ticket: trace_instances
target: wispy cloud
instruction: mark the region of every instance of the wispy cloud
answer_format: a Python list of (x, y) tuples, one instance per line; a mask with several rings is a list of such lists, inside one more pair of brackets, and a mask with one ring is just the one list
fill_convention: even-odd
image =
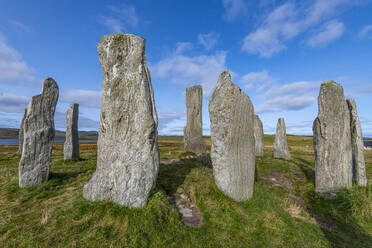
[(359, 33), (359, 37), (361, 38), (366, 37), (372, 34), (372, 25), (366, 25), (366, 27), (365, 25)]
[(345, 28), (344, 24), (342, 22), (332, 21), (325, 24), (320, 31), (313, 36), (308, 39), (308, 45), (311, 47), (323, 47), (327, 45), (331, 42), (341, 37), (341, 36), (344, 32)]
[(137, 28), (139, 21), (139, 19), (137, 15), (135, 7), (131, 5), (123, 4), (119, 4), (121, 5), (112, 5), (108, 6), (109, 13), (105, 15), (100, 16), (100, 21), (106, 26), (114, 32), (118, 33), (127, 32), (131, 29), (136, 28)]
[(269, 89), (259, 97), (265, 99), (264, 103), (256, 108), (256, 112), (259, 113), (278, 112), (296, 110), (300, 110), (314, 105), (320, 84), (320, 82), (305, 82), (296, 82), (273, 87)]
[(4, 35), (0, 31), (0, 83), (17, 83), (21, 84), (30, 83), (30, 82), (35, 83), (34, 71), (23, 61), (21, 56), (18, 51), (13, 48), (8, 44), (6, 39)]
[[(98, 120), (94, 120), (87, 117), (85, 117), (83, 112), (79, 111), (78, 123), (78, 127), (79, 129), (92, 130), (98, 130), (99, 125), (99, 121)], [(57, 109), (55, 112), (54, 120), (55, 122), (55, 126), (57, 130), (64, 130), (66, 127), (66, 112), (65, 110)]]
[(26, 108), (30, 100), (30, 98), (25, 96), (20, 96), (8, 93), (2, 92), (0, 92), (0, 110), (10, 113), (23, 113), (25, 108)]
[(211, 33), (203, 34), (199, 34), (198, 36), (198, 40), (199, 44), (201, 44), (207, 51), (213, 49), (217, 43), (219, 39), (219, 34), (218, 34), (214, 32), (209, 32)]
[(101, 92), (99, 91), (85, 90), (76, 89), (78, 90), (70, 90), (62, 93), (60, 97), (60, 101), (62, 102), (71, 103), (79, 103), (81, 107), (82, 106), (85, 107), (100, 108), (101, 106)]
[(258, 90), (262, 90), (268, 87), (277, 81), (277, 80), (269, 75), (268, 71), (264, 70), (257, 72), (251, 72), (242, 76), (240, 80), (241, 83), (244, 84), (245, 89), (250, 89), (255, 86)]
[(179, 49), (179, 42), (174, 52), (167, 57), (155, 63), (150, 65), (151, 73), (154, 78), (167, 79), (172, 83), (189, 85), (198, 83), (203, 86), (203, 92), (205, 96), (210, 95), (218, 79), (219, 74), (226, 69), (226, 64), (225, 66), (227, 51), (218, 51), (211, 55), (205, 55), (189, 56), (184, 54), (185, 49)]
[[(281, 51), (287, 49), (286, 42), (300, 35), (318, 28), (323, 22), (328, 21), (324, 29), (315, 35), (315, 37), (310, 37), (309, 45), (313, 46), (320, 45), (325, 45), (335, 40), (341, 36), (344, 31), (344, 24), (333, 19), (340, 14), (345, 7), (355, 5), (355, 2), (344, 0), (331, 0), (327, 1), (319, 0), (315, 1), (307, 1), (295, 4), (294, 2), (289, 1), (275, 8), (265, 16), (262, 22), (256, 30), (250, 33), (244, 38), (242, 50), (251, 54), (257, 54), (261, 57), (268, 58)], [(322, 38), (320, 33), (333, 35), (331, 38)]]
[(26, 25), (25, 24), (15, 20), (9, 20), (9, 22), (13, 27), (16, 31), (26, 33), (30, 33), (32, 32), (32, 28), (30, 26)]
[(240, 14), (244, 14), (248, 9), (246, 3), (243, 1), (245, 0), (223, 0), (223, 5), (225, 9), (224, 17), (227, 21), (231, 21), (238, 17)]
[(162, 133), (168, 133), (170, 130), (174, 135), (174, 122), (176, 122), (176, 123), (183, 119), (185, 119), (185, 112), (166, 111), (164, 112), (160, 112), (158, 116), (159, 123), (158, 128), (159, 132)]

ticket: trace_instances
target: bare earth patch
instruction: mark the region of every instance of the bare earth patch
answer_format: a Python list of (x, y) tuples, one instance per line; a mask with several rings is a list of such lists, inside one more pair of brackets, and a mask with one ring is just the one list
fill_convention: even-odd
[(164, 165), (173, 164), (182, 164), (185, 163), (181, 160), (177, 158), (171, 159), (165, 158), (161, 158), (160, 161), (161, 164), (166, 164)]
[(181, 189), (177, 189), (177, 190), (173, 195), (168, 197), (170, 203), (173, 208), (177, 208), (181, 216), (181, 221), (185, 226), (194, 227), (199, 227), (202, 223), (202, 215), (200, 211), (189, 196)]
[(289, 191), (293, 191), (295, 188), (293, 184), (290, 179), (286, 176), (285, 176), (283, 172), (279, 172), (277, 171), (267, 174), (263, 175), (260, 177), (273, 186), (279, 186), (284, 188)]

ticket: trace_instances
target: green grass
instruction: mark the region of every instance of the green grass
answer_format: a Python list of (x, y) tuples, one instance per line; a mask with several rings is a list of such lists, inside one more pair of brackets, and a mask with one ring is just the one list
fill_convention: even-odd
[[(248, 201), (238, 203), (225, 196), (214, 184), (212, 169), (203, 167), (192, 159), (184, 159), (184, 164), (172, 165), (161, 165), (156, 187), (151, 194), (147, 206), (141, 209), (130, 209), (107, 202), (89, 202), (82, 197), (82, 188), (95, 171), (96, 157), (96, 145), (92, 143), (81, 144), (81, 161), (64, 161), (62, 144), (55, 144), (53, 151), (52, 166), (50, 180), (42, 185), (20, 189), (18, 185), (18, 164), (20, 157), (15, 146), (0, 147), (0, 247), (372, 247), (372, 151), (366, 151), (367, 171), (369, 183), (367, 188), (356, 187), (338, 193), (336, 198), (331, 200), (322, 198), (314, 193), (314, 166), (312, 137), (289, 136), (288, 140), (292, 157), (290, 161), (272, 158), (274, 136), (265, 136), (265, 156), (257, 159), (258, 169), (258, 179), (255, 185), (254, 197)], [(186, 227), (181, 223), (179, 213), (170, 206), (167, 195), (174, 193), (178, 188), (182, 188), (192, 199), (201, 211), (203, 216), (203, 224), (197, 228)], [(176, 158), (183, 155), (182, 137), (159, 137), (159, 147), (162, 158)], [(282, 187), (272, 185), (260, 177), (279, 171), (293, 186), (293, 190), (287, 190)], [(299, 203), (292, 202), (293, 198), (298, 199)], [(210, 140), (205, 138), (209, 146)]]

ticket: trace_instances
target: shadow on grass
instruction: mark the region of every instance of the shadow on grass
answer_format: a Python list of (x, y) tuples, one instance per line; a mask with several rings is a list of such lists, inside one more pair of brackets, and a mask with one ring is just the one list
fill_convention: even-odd
[(344, 190), (337, 193), (335, 198), (329, 199), (323, 198), (313, 191), (310, 191), (307, 196), (308, 200), (307, 210), (317, 223), (328, 241), (331, 247), (337, 248), (340, 247), (372, 247), (372, 236), (364, 230), (362, 226), (359, 225), (353, 214), (353, 210), (358, 209), (358, 206), (368, 206), (368, 189), (354, 189), (353, 192), (348, 190)]
[(191, 169), (198, 167), (195, 159), (183, 159), (184, 163), (182, 164), (162, 164), (160, 165), (158, 177), (157, 182), (157, 186), (162, 189), (169, 195), (170, 195), (176, 192), (177, 188), (181, 185), (182, 185), (187, 175), (190, 173)]
[(307, 180), (308, 181), (314, 185), (315, 185), (315, 172), (313, 168), (312, 169), (313, 165), (311, 163), (304, 159), (300, 158), (296, 158), (295, 162), (294, 162), (296, 166), (298, 166), (300, 170), (304, 173)]
[(67, 172), (51, 172), (48, 180), (56, 180), (57, 183), (63, 184), (64, 181), (69, 179), (77, 177), (79, 174), (84, 173), (88, 171), (88, 169), (84, 169), (84, 170), (73, 171)]

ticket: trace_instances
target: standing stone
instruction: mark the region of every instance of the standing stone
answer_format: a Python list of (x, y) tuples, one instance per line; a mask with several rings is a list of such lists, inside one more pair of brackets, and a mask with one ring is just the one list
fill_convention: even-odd
[(40, 184), (48, 180), (53, 140), (55, 135), (54, 120), (54, 115), (59, 93), (58, 84), (51, 78), (46, 78), (43, 83), (41, 94), (32, 97), (27, 109), (27, 113), (24, 119), (23, 128), (24, 135), (23, 142), (22, 154), (19, 166), (19, 186), (22, 187), (32, 186)]
[(108, 200), (127, 207), (138, 208), (145, 205), (152, 189), (155, 185), (159, 166), (159, 154), (157, 140), (157, 126), (158, 122), (150, 76), (146, 63), (145, 52), (145, 39), (129, 34), (114, 34), (103, 36), (98, 45), (99, 60), (103, 71), (102, 100), (98, 144), (97, 169), (90, 181), (84, 186), (83, 195), (86, 199), (93, 201)]
[(366, 186), (367, 182), (366, 175), (365, 160), (363, 150), (364, 150), (363, 137), (362, 131), (359, 119), (357, 112), (357, 108), (356, 103), (353, 99), (347, 99), (347, 102), (350, 113), (351, 127), (350, 125), (351, 133), (352, 157), (353, 161), (353, 180), (357, 185), (362, 186)]
[(221, 74), (209, 102), (209, 109), (211, 124), (211, 157), (214, 177), (217, 187), (221, 190), (228, 196), (237, 201), (242, 201), (250, 199), (253, 195), (254, 187), (255, 165), (255, 152), (254, 123), (254, 109), (249, 97), (236, 85), (232, 83), (229, 71), (224, 71)]
[(22, 154), (23, 145), (24, 137), (24, 121), (26, 117), (27, 113), (27, 108), (24, 109), (24, 114), (22, 119), (21, 124), (19, 131), (19, 135), (18, 142), (19, 144), (18, 149), (18, 153), (21, 154)]
[(79, 108), (79, 104), (75, 103), (72, 103), (69, 107), (66, 114), (66, 137), (64, 145), (64, 159), (79, 159), (79, 143), (78, 124)]
[(196, 154), (202, 154), (206, 152), (206, 145), (203, 139), (202, 132), (202, 87), (199, 85), (186, 88), (186, 97), (187, 119), (187, 124), (184, 128), (184, 150), (187, 152), (192, 152)]
[(327, 196), (331, 191), (343, 188), (350, 188), (352, 185), (352, 152), (350, 126), (350, 113), (346, 102), (344, 98), (344, 94), (342, 86), (333, 81), (326, 81), (321, 84), (318, 100), (318, 115), (313, 124), (313, 133), (315, 160), (315, 188), (317, 192)]
[(274, 158), (282, 158), (288, 160), (291, 158), (287, 143), (286, 129), (285, 122), (284, 118), (279, 118), (277, 123), (277, 127), (276, 132), (274, 144)]
[(255, 152), (256, 156), (263, 156), (264, 154), (264, 138), (263, 125), (258, 115), (254, 115), (254, 128), (255, 146)]

